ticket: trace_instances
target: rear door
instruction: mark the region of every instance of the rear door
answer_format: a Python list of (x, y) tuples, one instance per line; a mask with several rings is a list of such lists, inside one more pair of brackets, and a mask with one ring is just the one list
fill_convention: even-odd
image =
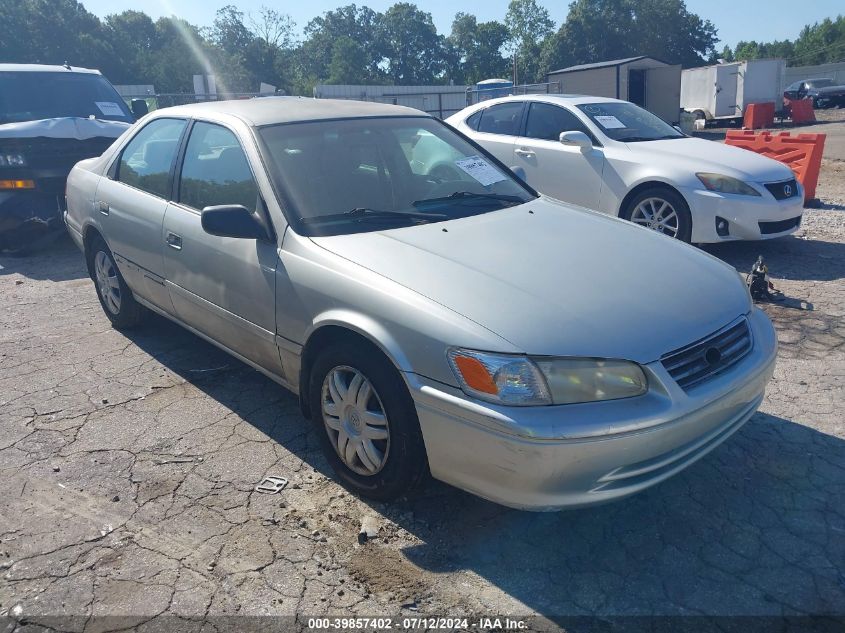
[(187, 126), (186, 120), (177, 118), (157, 118), (145, 125), (126, 145), (109, 171), (108, 177), (101, 178), (96, 194), (95, 209), (106, 239), (122, 273), (133, 292), (169, 312), (172, 308), (164, 282), (164, 265), (162, 255), (162, 229), (165, 212), (171, 192), (172, 172), (181, 138)]
[(275, 277), (278, 255), (276, 241), (212, 236), (201, 227), (201, 210), (209, 206), (239, 204), (262, 216), (266, 223), (270, 222), (250, 164), (237, 135), (229, 127), (196, 120), (191, 127), (178, 174), (175, 201), (167, 206), (162, 241), (165, 275), (176, 314), (189, 325), (271, 372), (281, 374), (281, 364), (275, 341)]
[(483, 110), (476, 133), (472, 137), (487, 150), (507, 166), (513, 165), (513, 150), (522, 121), (524, 103), (520, 101), (510, 101), (490, 106)]
[[(577, 116), (564, 107), (542, 102), (530, 102), (523, 136), (516, 141), (514, 165), (524, 168), (528, 183), (537, 190), (553, 198), (593, 209), (599, 209), (599, 200), (602, 188), (602, 177), (605, 161), (603, 149), (592, 133)], [(577, 147), (566, 146), (560, 143), (559, 136), (564, 131), (581, 131), (593, 140), (593, 148), (584, 151)]]
[(719, 117), (730, 117), (741, 116), (737, 112), (737, 86), (739, 74), (739, 64), (728, 64), (716, 66), (716, 90), (715, 111), (714, 116)]

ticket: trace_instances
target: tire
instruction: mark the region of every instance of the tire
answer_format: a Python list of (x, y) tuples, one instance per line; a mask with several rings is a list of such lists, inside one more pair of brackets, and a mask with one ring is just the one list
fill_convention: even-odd
[[(327, 348), (319, 353), (312, 366), (308, 390), (312, 419), (316, 426), (324, 454), (339, 478), (345, 486), (358, 495), (381, 501), (391, 500), (408, 491), (420, 481), (427, 469), (427, 460), (415, 407), (405, 384), (398, 372), (378, 351), (366, 345), (344, 342)], [(341, 457), (339, 446), (343, 444), (345, 457)], [(353, 399), (350, 388), (360, 397)], [(371, 389), (365, 392), (367, 383)], [(364, 380), (356, 382), (359, 376)]]
[[(682, 196), (675, 191), (665, 187), (649, 187), (639, 193), (628, 202), (619, 217), (657, 231), (663, 234), (690, 243), (692, 227), (692, 220), (688, 205)], [(653, 211), (660, 210), (659, 219), (663, 218), (664, 222), (655, 222), (647, 217), (649, 209)], [(664, 202), (678, 220), (673, 222), (672, 217), (667, 211), (667, 207), (661, 206)]]
[(115, 329), (121, 330), (130, 329), (140, 324), (146, 315), (146, 311), (135, 299), (120, 272), (112, 254), (102, 237), (96, 237), (89, 248), (89, 268), (101, 306)]

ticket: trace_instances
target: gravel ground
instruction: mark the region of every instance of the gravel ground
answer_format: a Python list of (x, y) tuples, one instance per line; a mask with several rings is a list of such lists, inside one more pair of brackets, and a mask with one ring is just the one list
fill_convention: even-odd
[[(784, 304), (764, 306), (776, 326), (781, 346), (776, 374), (759, 413), (729, 441), (675, 478), (632, 498), (606, 506), (553, 514), (530, 514), (502, 508), (436, 482), (390, 506), (367, 503), (349, 494), (332, 480), (313, 431), (301, 418), (296, 399), (264, 377), (178, 327), (158, 318), (127, 336), (111, 329), (99, 306), (79, 253), (65, 240), (47, 255), (0, 260), (0, 617), (35, 620), (62, 616), (62, 628), (96, 630), (134, 626), (151, 631), (162, 616), (254, 615), (423, 616), (470, 614), (769, 616), (823, 614), (845, 617), (845, 344), (845, 161), (826, 159), (819, 191), (825, 208), (808, 211), (800, 234), (772, 242), (719, 245), (706, 250), (746, 272), (760, 253), (767, 258), (775, 284), (789, 296)], [(258, 494), (253, 487), (267, 474), (289, 478), (289, 486), (277, 495)], [(359, 544), (359, 525), (369, 515), (379, 528), (377, 537)], [(595, 630), (567, 621), (569, 631)]]

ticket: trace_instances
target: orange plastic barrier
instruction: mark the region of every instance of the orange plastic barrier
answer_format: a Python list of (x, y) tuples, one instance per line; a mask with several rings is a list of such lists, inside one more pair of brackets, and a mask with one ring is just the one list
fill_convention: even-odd
[(727, 131), (725, 143), (753, 151), (779, 161), (790, 167), (805, 189), (805, 204), (814, 198), (818, 181), (826, 134), (799, 134), (792, 136), (787, 131), (775, 134), (769, 132), (737, 131)]
[(775, 114), (775, 102), (765, 102), (763, 103), (753, 103), (746, 106), (743, 123), (743, 128), (754, 130), (773, 126)]
[(793, 123), (797, 123), (816, 122), (813, 106), (812, 99), (808, 99), (792, 100), (784, 97), (784, 105), (787, 113), (790, 117)]

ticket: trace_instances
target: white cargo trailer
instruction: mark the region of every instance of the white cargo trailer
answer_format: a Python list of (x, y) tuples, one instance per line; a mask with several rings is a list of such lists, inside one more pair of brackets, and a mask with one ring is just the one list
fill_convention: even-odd
[(708, 121), (720, 119), (737, 119), (743, 117), (746, 106), (753, 103), (774, 102), (776, 112), (781, 111), (784, 86), (785, 61), (781, 59), (763, 59), (714, 65), (684, 70), (681, 75), (681, 107), (684, 111), (694, 113), (696, 117)]

